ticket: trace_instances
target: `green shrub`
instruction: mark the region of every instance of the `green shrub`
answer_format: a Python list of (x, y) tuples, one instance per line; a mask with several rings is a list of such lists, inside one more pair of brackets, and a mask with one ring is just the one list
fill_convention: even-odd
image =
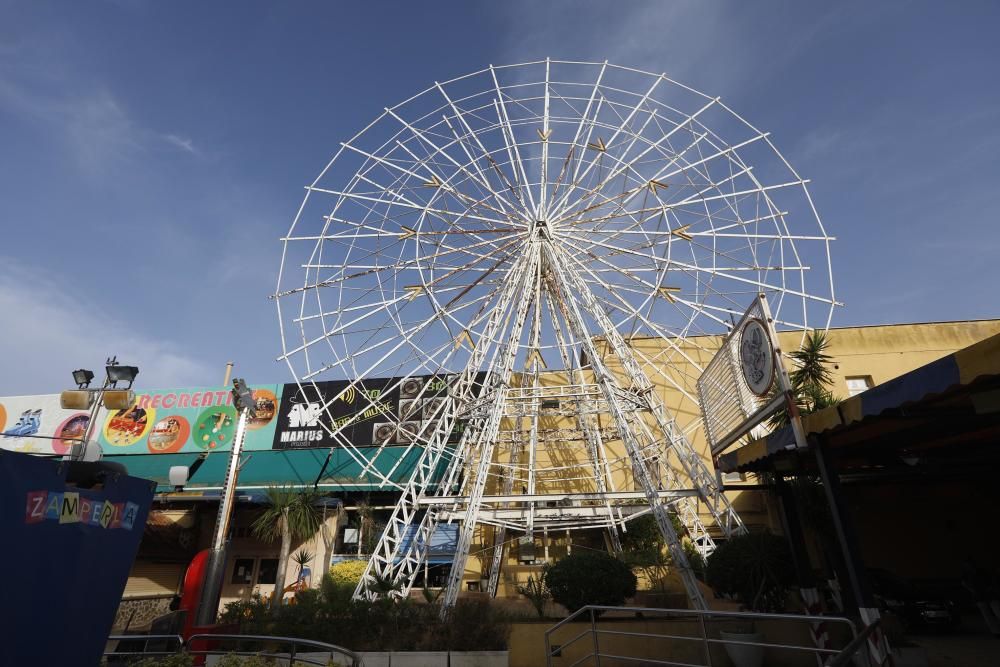
[(184, 654), (177, 654), (168, 656), (152, 657), (146, 658), (132, 664), (131, 667), (192, 667), (193, 663), (192, 655)]
[(767, 532), (755, 532), (734, 537), (723, 543), (707, 558), (706, 581), (718, 594), (737, 598), (748, 610), (762, 612), (778, 612), (784, 609), (787, 590), (794, 582), (794, 572), (790, 552), (785, 539)]
[(367, 566), (367, 561), (361, 560), (349, 560), (334, 564), (330, 569), (329, 574), (334, 583), (355, 588), (360, 580)]
[(536, 612), (539, 618), (544, 618), (544, 608), (547, 601), (551, 596), (542, 578), (536, 580), (530, 575), (525, 585), (517, 585), (517, 592), (525, 596), (530, 601)]
[(330, 577), (325, 577), (319, 589), (302, 591), (296, 595), (295, 603), (272, 608), (255, 599), (228, 605), (223, 615), (223, 621), (239, 624), (240, 633), (284, 636), (315, 640), (342, 646), (356, 651), (373, 650), (385, 651), (456, 650), (502, 650), (506, 648), (510, 630), (510, 620), (485, 600), (460, 600), (446, 620), (439, 619), (439, 605), (418, 603), (412, 600), (351, 600), (353, 586), (339, 585)]
[(598, 605), (615, 606), (623, 604), (626, 598), (633, 596), (636, 591), (637, 581), (636, 577), (625, 563), (603, 552), (577, 552), (546, 568), (543, 577), (553, 599), (564, 606), (571, 612), (575, 611), (586, 605)]
[(706, 561), (704, 557), (697, 549), (693, 542), (685, 541), (683, 544), (683, 549), (692, 570), (696, 577), (704, 582), (705, 579)]

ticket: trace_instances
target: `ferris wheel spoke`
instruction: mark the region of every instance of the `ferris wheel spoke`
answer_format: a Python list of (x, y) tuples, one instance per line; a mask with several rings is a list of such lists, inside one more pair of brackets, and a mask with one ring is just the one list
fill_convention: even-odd
[[(561, 209), (556, 218), (557, 223), (580, 217), (589, 210), (595, 210), (601, 206), (592, 206), (588, 207), (584, 210), (576, 210), (568, 211), (569, 207), (568, 205)], [(708, 136), (707, 132), (699, 135), (692, 143), (671, 159), (671, 164), (675, 164), (689, 150), (694, 147), (703, 139)], [(641, 187), (637, 187), (627, 194), (627, 196), (632, 196), (646, 190), (650, 183), (659, 179), (654, 178), (643, 183)], [(600, 222), (601, 220), (612, 219), (617, 216), (605, 216), (601, 217), (592, 217), (586, 220), (588, 222)], [(588, 191), (598, 192), (599, 188), (588, 188)], [(627, 200), (622, 206), (627, 205)], [(626, 197), (618, 196), (623, 199)]]
[[(455, 117), (465, 129), (466, 135), (473, 139), (482, 157), (486, 159), (494, 172), (512, 195), (517, 203), (520, 211), (527, 217), (528, 209), (519, 190), (509, 179), (500, 166), (483, 144), (478, 135), (469, 125), (465, 113), (458, 108), (439, 83), (434, 83), (437, 89), (448, 103)], [(444, 116), (444, 121), (451, 131), (455, 138), (460, 144), (472, 163), (478, 165), (478, 161), (473, 158), (469, 151), (465, 141), (461, 138), (446, 116)], [(511, 154), (509, 159), (514, 160)]]
[[(768, 138), (767, 132), (760, 134), (736, 145), (725, 148), (693, 162), (683, 162), (680, 167), (670, 171), (682, 159), (687, 150), (699, 146), (701, 141), (709, 133), (705, 133), (698, 138), (686, 149), (670, 160), (668, 164), (656, 171), (649, 180), (653, 182), (667, 182), (672, 178), (686, 172), (695, 170), (700, 166), (716, 159), (729, 155), (738, 149)], [(644, 188), (635, 188), (623, 205), (627, 205), (638, 193), (642, 192)], [(667, 202), (662, 206), (680, 205), (694, 200), (697, 198), (689, 198), (675, 204)], [(574, 216), (574, 213), (562, 215), (563, 219)]]
[[(354, 200), (358, 200), (391, 206), (397, 206), (437, 215), (458, 215), (451, 212), (430, 207), (429, 205), (422, 205), (406, 201), (396, 200), (390, 202), (380, 198), (347, 191), (340, 191), (312, 186), (308, 186), (308, 190)], [(507, 220), (501, 220), (465, 212), (460, 215), (461, 218), (474, 220), (501, 225), (512, 224)]]
[[(439, 188), (467, 206), (469, 210), (484, 208), (487, 214), (497, 214), (509, 220), (514, 219), (510, 211), (504, 210), (502, 198), (486, 182), (486, 188), (483, 192), (473, 175), (459, 165), (459, 171), (468, 176), (464, 182), (470, 181), (475, 182), (481, 196), (477, 198), (463, 192), (457, 187), (459, 183), (451, 183), (449, 178), (442, 179), (438, 174), (432, 173), (432, 180), (421, 184), (425, 187), (430, 186)], [(420, 163), (421, 159), (417, 156), (404, 145), (400, 144), (401, 149), (408, 153), (416, 161)], [(490, 199), (498, 201), (499, 207), (489, 204)]]
[[(632, 120), (663, 80), (663, 77), (657, 77), (645, 93), (632, 108), (614, 131), (606, 142), (602, 141), (605, 150), (597, 151), (594, 159), (590, 161), (585, 169), (579, 178), (586, 178), (607, 148), (613, 146), (619, 135), (623, 132), (628, 133), (627, 127), (632, 121)], [(564, 203), (571, 192), (564, 193), (563, 199), (556, 204), (561, 207)]]
[(502, 133), (515, 177), (515, 182), (519, 181), (524, 184), (523, 187), (530, 207), (527, 213), (533, 215), (537, 208), (527, 175), (519, 151), (518, 143), (514, 137), (507, 110), (504, 93), (501, 89), (495, 69), (490, 65), (490, 71), (496, 93), (494, 100), (495, 111), (502, 130)]
[[(422, 161), (411, 154), (412, 158), (416, 160), (418, 164), (428, 172), (430, 178), (422, 176), (411, 170), (400, 166), (388, 160), (354, 147), (349, 144), (344, 144), (344, 147), (354, 151), (389, 168), (395, 169), (418, 180), (422, 187), (440, 188), (468, 205), (467, 211), (461, 214), (452, 214), (459, 215), (459, 219), (474, 217), (467, 212), (475, 208), (482, 206), (482, 202), (463, 194), (455, 189), (435, 171), (426, 166), (426, 161)], [(412, 206), (421, 206), (417, 203), (403, 197), (401, 193), (396, 193), (399, 198)], [(438, 212), (431, 208), (429, 203), (421, 209), (428, 212)], [(497, 213), (496, 209), (488, 208), (491, 213)], [(480, 220), (489, 221), (489, 218), (479, 217)], [(510, 224), (510, 220), (499, 224)], [(491, 190), (490, 197), (494, 194)]]
[(760, 291), (777, 293), (783, 292), (793, 296), (803, 297), (810, 300), (833, 305), (835, 303), (832, 299), (784, 288), (782, 286), (769, 284), (762, 281), (758, 281), (733, 275), (707, 267), (702, 267), (685, 263), (675, 259), (673, 263), (675, 267), (711, 274), (716, 277), (720, 277), (750, 285), (754, 285)]
[[(698, 117), (718, 103), (720, 98), (716, 97), (679, 123), (661, 137), (652, 143), (631, 162), (641, 159), (654, 149), (658, 149), (664, 142), (668, 142), (676, 132), (686, 128), (690, 128)], [(625, 169), (617, 169), (595, 187), (583, 193), (578, 201), (583, 202), (593, 193), (601, 190), (606, 184), (611, 182), (623, 173)], [(698, 145), (709, 133), (705, 132), (697, 137), (690, 145), (681, 151), (671, 160), (671, 165), (683, 158), (687, 151)], [(565, 217), (565, 210), (569, 207), (565, 197), (557, 214), (561, 217)], [(650, 180), (654, 181), (666, 177), (661, 174), (656, 174)]]
[[(500, 209), (491, 209), (495, 212), (507, 216), (518, 209), (502, 195), (499, 190), (493, 187), (478, 166), (465, 146), (456, 135), (453, 143), (458, 145), (463, 149), (470, 164), (477, 170), (473, 173), (467, 167), (456, 160), (445, 150), (446, 146), (441, 146), (427, 138), (426, 134), (406, 121), (390, 109), (386, 109), (388, 113), (411, 132), (415, 136), (433, 150), (435, 154), (440, 154), (454, 166), (482, 189), (482, 194), (489, 194), (499, 205)], [(454, 135), (454, 130), (450, 123), (445, 122)]]
[[(701, 369), (701, 365), (676, 343), (677, 336), (666, 330), (642, 314), (634, 311), (633, 307), (616, 292), (609, 290), (607, 293), (616, 300), (617, 304), (610, 302), (604, 297), (595, 295), (597, 299), (607, 307), (619, 310), (626, 309), (636, 313), (637, 317), (653, 332), (667, 342), (668, 346), (683, 357), (690, 364), (696, 369)], [(571, 255), (567, 254), (569, 261), (576, 264), (583, 273), (591, 273), (591, 269)], [(692, 307), (692, 304), (685, 304)]]

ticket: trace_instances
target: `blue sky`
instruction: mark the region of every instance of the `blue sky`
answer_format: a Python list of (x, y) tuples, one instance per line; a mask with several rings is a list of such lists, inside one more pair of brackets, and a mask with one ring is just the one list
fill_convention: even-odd
[(1000, 284), (1000, 42), (994, 36), (1000, 13), (996, 3), (600, 2), (294, 2), (0, 2), (0, 318), (0, 394), (44, 393), (64, 388), (71, 368), (100, 365), (107, 353), (141, 366), (141, 386), (220, 383), (226, 360), (236, 360), (238, 373), (255, 382), (286, 382), (289, 372), (273, 360), (280, 350), (274, 307), (265, 297), (274, 290), (280, 243), (308, 185), (339, 145), (382, 110), (433, 83), (487, 66), (545, 58), (601, 60), (665, 73), (723, 101), (770, 135), (809, 185), (828, 230), (837, 237), (833, 262), (841, 308), (834, 325), (999, 317), (995, 288)]

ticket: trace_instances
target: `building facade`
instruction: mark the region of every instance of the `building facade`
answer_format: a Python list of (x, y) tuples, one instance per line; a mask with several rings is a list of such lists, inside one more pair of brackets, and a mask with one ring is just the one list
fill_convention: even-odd
[[(431, 410), (430, 404), (419, 406), (406, 397), (407, 388), (376, 398), (385, 408), (355, 415), (353, 405), (371, 405), (380, 381), (366, 381), (363, 396), (350, 395), (348, 382), (324, 383), (325, 400), (334, 400), (350, 427), (342, 432), (367, 456), (359, 460), (320, 424), (319, 397), (305, 395), (295, 384), (252, 386), (258, 404), (247, 436), (222, 602), (273, 594), (278, 547), (255, 539), (250, 528), (271, 486), (314, 488), (333, 499), (324, 508), (324, 530), (292, 547), (312, 555), (305, 568), (290, 560), (285, 582), (302, 579), (314, 586), (330, 562), (364, 555), (391, 510), (419, 455), (420, 443), (403, 424), (418, 422), (414, 410)], [(93, 436), (100, 442), (106, 459), (123, 463), (131, 474), (158, 482), (156, 501), (126, 590), (117, 625), (141, 626), (166, 607), (179, 588), (187, 562), (210, 542), (237, 416), (226, 388), (138, 389), (136, 403), (126, 411), (97, 413)], [(829, 331), (834, 396), (846, 398), (1000, 332), (1000, 319), (839, 328)], [(630, 344), (657, 372), (651, 379), (664, 405), (707, 464), (712, 465), (702, 428), (694, 383), (721, 343), (719, 337), (696, 337), (667, 343), (658, 339), (631, 339)], [(0, 398), (0, 447), (44, 455), (65, 455), (89, 427), (88, 414), (60, 409), (58, 395)], [(506, 534), (497, 595), (516, 596), (516, 587), (544, 565), (578, 549), (609, 549), (607, 530), (572, 530), (542, 530), (526, 541), (522, 535)], [(538, 468), (551, 471), (533, 482), (536, 494), (562, 495), (593, 490), (593, 481), (578, 471), (582, 454), (573, 446), (540, 448)], [(779, 521), (766, 493), (751, 479), (731, 475), (725, 480), (730, 500), (747, 526), (777, 528)], [(478, 529), (463, 572), (463, 590), (481, 590), (492, 562), (499, 531), (492, 524)], [(456, 526), (441, 529), (419, 583), (440, 586), (450, 565)], [(608, 438), (608, 479), (619, 492), (635, 491), (634, 470), (614, 434)], [(182, 490), (171, 486), (167, 477), (173, 466), (187, 466), (191, 475)], [(522, 489), (515, 470), (513, 482), (497, 475), (486, 491), (501, 496), (505, 487)], [(785, 353), (799, 346), (802, 334), (779, 333), (779, 343)], [(547, 431), (558, 434), (569, 418), (555, 413), (544, 423)], [(716, 538), (723, 536), (700, 504), (701, 518)], [(511, 450), (501, 443), (493, 455), (501, 468)], [(541, 383), (559, 384), (560, 374), (545, 372)], [(538, 510), (558, 514), (558, 502)], [(381, 419), (386, 412), (394, 413), (395, 420)]]

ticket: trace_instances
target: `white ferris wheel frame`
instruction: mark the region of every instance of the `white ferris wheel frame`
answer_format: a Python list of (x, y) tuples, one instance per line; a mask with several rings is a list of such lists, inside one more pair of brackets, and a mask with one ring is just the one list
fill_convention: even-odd
[[(433, 528), (441, 519), (493, 525), (497, 531), (605, 527), (616, 546), (625, 506), (642, 497), (666, 534), (665, 506), (672, 506), (704, 553), (714, 546), (691, 496), (705, 502), (724, 534), (743, 526), (687, 441), (698, 420), (680, 426), (660, 398), (649, 398), (652, 377), (697, 406), (692, 381), (701, 370), (699, 334), (723, 332), (758, 293), (769, 293), (777, 327), (798, 330), (829, 327), (834, 305), (830, 242), (806, 184), (768, 137), (720, 101), (662, 75), (610, 64), (549, 60), (488, 68), (436, 84), (388, 109), (344, 144), (310, 186), (286, 237), (276, 296), (284, 360), (303, 390), (332, 375), (362, 389), (367, 378), (395, 377), (391, 392), (413, 375), (455, 375), (455, 400), (443, 401), (406, 449), (421, 452), (407, 484), (393, 481), (399, 462), (383, 473), (375, 465), (384, 448), (360, 448), (330, 422), (322, 426), (378, 482), (404, 494), (366, 578), (388, 574), (411, 582)], [(537, 454), (545, 445), (545, 401), (563, 400), (566, 415), (577, 415), (576, 439), (588, 452), (581, 462), (543, 466)], [(548, 511), (542, 489), (553, 481), (594, 484), (593, 491), (568, 498), (569, 507)], [(638, 491), (615, 490), (613, 468), (632, 467)], [(557, 360), (566, 375), (564, 384), (552, 390), (539, 377)], [(711, 117), (743, 133), (731, 144), (704, 123)], [(454, 424), (462, 419), (474, 425), (457, 445), (446, 442)], [(358, 161), (345, 186), (335, 186), (341, 161)], [(649, 83), (634, 93), (615, 84), (614, 77)], [(553, 70), (597, 73), (574, 80), (552, 77)], [(808, 290), (805, 277), (819, 271), (821, 295)], [(606, 437), (621, 439), (625, 451), (610, 455)], [(292, 266), (306, 272), (301, 286), (286, 278)], [(655, 339), (661, 349), (647, 352), (633, 340)], [(673, 455), (676, 464), (653, 472), (652, 463)], [(673, 95), (694, 104), (692, 112), (674, 108)], [(463, 529), (459, 549), (468, 552), (471, 529)], [(804, 262), (806, 245), (820, 261), (815, 267)], [(591, 414), (613, 415), (606, 431)], [(763, 152), (760, 164), (741, 156), (752, 151)], [(605, 366), (601, 355), (615, 357), (618, 370)], [(323, 223), (313, 229), (317, 198)], [(544, 80), (525, 80), (524, 73), (538, 71)], [(813, 229), (793, 234), (792, 228), (806, 222)], [(403, 534), (417, 527), (407, 548)], [(447, 603), (458, 593), (450, 581)], [(500, 492), (486, 495), (487, 480)], [(485, 88), (465, 88), (482, 79)], [(785, 175), (771, 183), (771, 171)]]

